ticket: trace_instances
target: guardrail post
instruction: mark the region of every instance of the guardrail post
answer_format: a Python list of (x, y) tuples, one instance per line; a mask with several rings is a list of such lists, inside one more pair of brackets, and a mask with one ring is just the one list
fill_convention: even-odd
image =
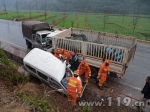
[(86, 42), (82, 42), (81, 45), (82, 46), (81, 49), (81, 54), (85, 57), (87, 54), (87, 43)]
[(130, 56), (130, 54), (127, 49), (124, 49), (124, 54), (123, 59), (123, 63), (127, 63), (128, 66), (129, 54)]
[(100, 42), (101, 33), (99, 31), (98, 34), (98, 42)]

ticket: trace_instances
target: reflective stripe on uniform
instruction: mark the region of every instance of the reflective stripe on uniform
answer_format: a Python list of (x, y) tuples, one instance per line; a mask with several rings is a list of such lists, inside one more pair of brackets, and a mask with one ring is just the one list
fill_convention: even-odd
[(69, 83), (67, 84), (73, 87), (76, 88), (77, 86), (71, 83)]
[(81, 93), (81, 91), (80, 91), (77, 93)]
[(75, 88), (78, 86), (76, 86), (77, 82), (75, 81), (70, 79), (69, 83), (68, 81), (68, 85), (69, 85)]

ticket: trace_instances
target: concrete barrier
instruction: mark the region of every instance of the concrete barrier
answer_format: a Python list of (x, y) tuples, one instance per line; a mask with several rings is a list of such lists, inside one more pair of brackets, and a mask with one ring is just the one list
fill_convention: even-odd
[(4, 50), (4, 51), (8, 57), (9, 58), (19, 63), (23, 64), (23, 59), (25, 56), (29, 51), (28, 49), (25, 49), (21, 47), (5, 41), (4, 40), (0, 40), (0, 48)]

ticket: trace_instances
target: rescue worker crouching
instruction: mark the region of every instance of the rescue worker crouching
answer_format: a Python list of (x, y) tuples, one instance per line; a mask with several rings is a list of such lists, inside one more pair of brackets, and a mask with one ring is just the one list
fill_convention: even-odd
[(68, 64), (69, 62), (70, 57), (68, 52), (63, 49), (62, 50), (61, 48), (60, 53), (66, 61)]
[(77, 53), (76, 53), (72, 51), (73, 52), (70, 52), (71, 57), (72, 55), (70, 62), (68, 63), (72, 66), (70, 67), (72, 71), (78, 70), (77, 69), (79, 64), (78, 57)]
[[(109, 65), (110, 61), (109, 60), (105, 60), (104, 62), (100, 67), (97, 78), (99, 81), (99, 82), (98, 86), (100, 90), (103, 90), (102, 86), (104, 86), (102, 85), (106, 82), (107, 76), (108, 71), (109, 73)], [(105, 87), (107, 87), (106, 85)]]
[(77, 71), (79, 72), (79, 76), (80, 76), (85, 73), (85, 82), (88, 82), (88, 79), (91, 75), (91, 70), (88, 64), (85, 60), (82, 60), (78, 67)]
[(58, 58), (59, 59), (60, 59), (59, 54), (60, 54), (60, 50), (59, 49), (55, 49), (54, 52), (54, 56)]
[(68, 78), (67, 83), (68, 83), (67, 87), (68, 101), (71, 101), (73, 106), (76, 106), (76, 102), (77, 96), (81, 97), (82, 95), (81, 91), (82, 87), (81, 88), (81, 83), (77, 78), (79, 75), (77, 71), (74, 71), (74, 77), (72, 77)]

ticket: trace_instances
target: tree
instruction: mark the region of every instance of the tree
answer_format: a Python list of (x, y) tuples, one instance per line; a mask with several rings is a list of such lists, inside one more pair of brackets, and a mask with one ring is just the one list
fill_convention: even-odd
[(16, 5), (15, 3), (17, 14), (19, 13), (18, 1), (19, 0), (16, 0)]
[(71, 20), (71, 26), (73, 29), (74, 24), (74, 20)]
[(36, 10), (38, 13), (37, 1), (36, 2)]
[(89, 4), (89, 0), (87, 0), (85, 4), (85, 29), (86, 27), (87, 17), (88, 9), (88, 4), (89, 6), (88, 2)]
[(136, 6), (134, 9), (133, 22), (133, 33), (134, 35), (135, 31), (138, 21), (139, 17), (139, 14), (141, 6), (140, 0), (138, 2), (137, 8)]
[(104, 25), (103, 30), (105, 30), (105, 28), (108, 18), (109, 9), (106, 7), (105, 6), (104, 14), (103, 23)]
[(122, 22), (124, 22), (124, 18), (127, 12), (127, 7), (125, 5), (124, 8), (122, 15), (123, 15), (123, 18)]
[(63, 24), (63, 28), (65, 23), (66, 10), (66, 2), (68, 1), (65, 0), (64, 3), (64, 11)]
[(31, 18), (31, 4), (29, 2), (29, 8), (30, 20)]
[(3, 0), (4, 11), (6, 14), (8, 20), (7, 10), (6, 7), (5, 0)]
[(45, 2), (44, 5), (44, 10), (45, 14), (44, 12), (45, 19), (46, 21), (47, 11), (47, 0), (43, 1)]

